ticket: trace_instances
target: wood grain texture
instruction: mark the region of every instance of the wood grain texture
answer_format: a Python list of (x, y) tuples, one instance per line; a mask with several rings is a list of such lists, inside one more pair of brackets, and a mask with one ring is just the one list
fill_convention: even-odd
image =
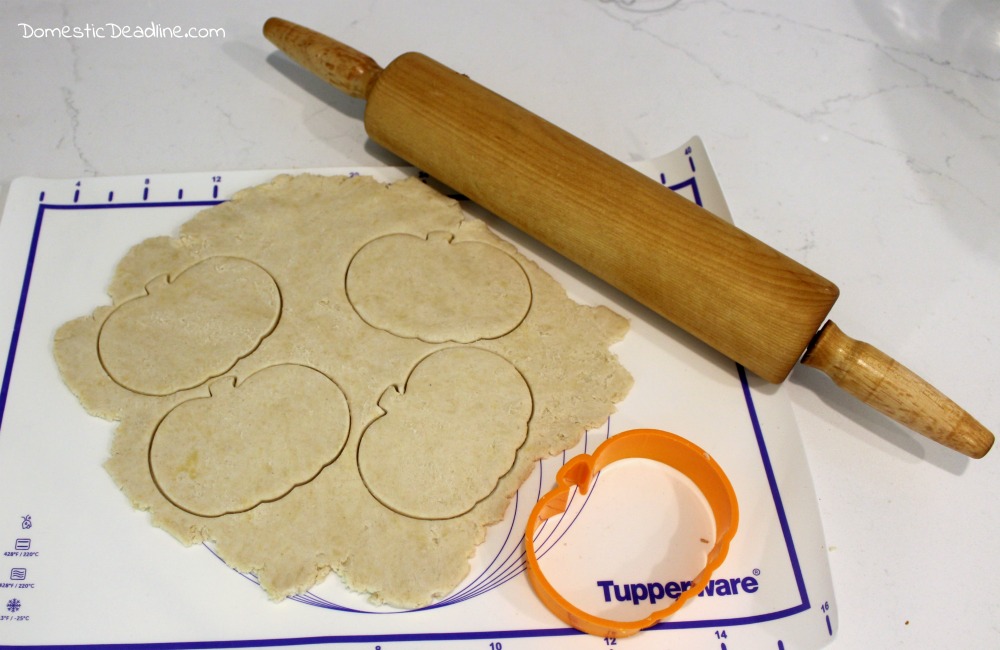
[(265, 37), (299, 64), (340, 90), (354, 97), (365, 99), (373, 82), (381, 71), (381, 67), (370, 57), (340, 42), (307, 28), (280, 18), (272, 17), (266, 21), (263, 30)]
[(353, 96), (366, 98), (365, 127), (371, 139), (466, 196), (768, 381), (782, 382), (800, 359), (830, 375), (838, 385), (905, 426), (972, 457), (982, 457), (992, 446), (994, 435), (937, 390), (880, 351), (843, 335), (832, 323), (816, 334), (840, 293), (832, 282), (604, 153), (457, 72), (419, 53), (404, 54), (382, 69), (368, 57), (321, 34), (279, 19), (270, 19), (264, 29), (268, 38), (301, 64)]
[(979, 422), (950, 399), (913, 372), (875, 347), (847, 336), (831, 321), (826, 324), (803, 359), (803, 363), (821, 370), (830, 376), (837, 385), (890, 418), (952, 449), (974, 458), (981, 458), (991, 449), (995, 436)]
[(838, 297), (838, 288), (824, 278), (615, 159), (460, 74), (420, 54), (409, 53), (388, 64), (371, 88), (364, 118), (369, 137), (468, 197), (769, 381), (782, 381), (794, 366)]

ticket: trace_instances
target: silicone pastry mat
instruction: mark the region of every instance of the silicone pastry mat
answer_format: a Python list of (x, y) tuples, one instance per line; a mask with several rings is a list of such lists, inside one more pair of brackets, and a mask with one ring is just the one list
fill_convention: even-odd
[[(433, 605), (414, 612), (374, 606), (332, 576), (310, 592), (274, 604), (254, 582), (254, 577), (227, 569), (207, 544), (186, 548), (148, 523), (148, 515), (134, 510), (103, 469), (114, 424), (87, 415), (61, 381), (50, 350), (56, 327), (107, 302), (106, 287), (121, 256), (145, 237), (169, 235), (200, 210), (225, 200), (239, 189), (268, 181), (281, 170), (55, 180), (24, 177), (12, 183), (0, 227), (0, 495), (0, 647), (87, 646), (232, 648), (302, 645), (374, 650), (435, 648), (478, 649), (630, 647), (732, 650), (751, 648), (821, 648), (834, 638), (837, 616), (824, 539), (808, 466), (785, 389), (763, 382), (640, 306), (474, 206), (465, 206), (472, 217), (482, 219), (557, 279), (577, 302), (607, 305), (631, 320), (630, 333), (614, 349), (637, 383), (604, 427), (586, 433), (576, 449), (541, 462), (511, 502), (505, 519), (492, 527), (471, 561), (471, 572), (457, 590)], [(567, 460), (621, 431), (643, 427), (663, 428), (689, 438), (713, 456), (731, 479), (740, 504), (740, 527), (727, 558), (705, 590), (671, 618), (629, 639), (596, 639), (564, 626), (540, 604), (526, 580), (523, 540), (526, 518), (537, 499), (551, 488), (556, 470)], [(696, 137), (669, 155), (635, 166), (727, 220), (730, 215), (702, 143)], [(536, 540), (539, 552), (573, 540), (574, 523), (600, 488), (598, 483)], [(655, 575), (603, 576), (595, 597), (621, 601), (628, 585), (658, 583), (669, 593), (674, 576)], [(614, 519), (598, 541), (606, 558), (623, 551), (626, 522)], [(416, 173), (411, 169), (307, 170), (316, 173), (363, 173), (388, 182)], [(669, 548), (669, 540), (652, 540), (651, 549)]]

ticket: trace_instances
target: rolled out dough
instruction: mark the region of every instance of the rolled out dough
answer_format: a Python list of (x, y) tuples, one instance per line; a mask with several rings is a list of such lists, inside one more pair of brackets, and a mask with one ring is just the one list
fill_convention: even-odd
[(469, 559), (537, 460), (574, 446), (586, 430), (604, 423), (633, 382), (609, 347), (624, 336), (628, 322), (608, 309), (576, 304), (555, 280), (447, 198), (415, 179), (385, 185), (367, 177), (281, 176), (194, 216), (176, 235), (143, 240), (120, 260), (108, 291), (112, 303), (63, 325), (55, 335), (54, 353), (64, 380), (89, 413), (118, 422), (105, 468), (135, 506), (184, 544), (213, 541), (217, 554), (235, 569), (253, 573), (272, 599), (306, 591), (333, 572), (372, 601), (403, 607), (423, 606), (453, 590), (469, 571)]

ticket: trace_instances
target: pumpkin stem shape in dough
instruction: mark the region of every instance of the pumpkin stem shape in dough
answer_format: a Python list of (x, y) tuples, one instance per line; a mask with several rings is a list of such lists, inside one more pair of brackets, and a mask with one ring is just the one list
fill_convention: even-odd
[(387, 507), (401, 514), (420, 519), (444, 519), (463, 515), (493, 491), (501, 477), (509, 471), (526, 436), (533, 405), (530, 390), (522, 375), (505, 359), (491, 352), (471, 347), (440, 350), (423, 359), (409, 375), (403, 393), (391, 387), (379, 402), (386, 414), (368, 426), (359, 444), (358, 455), (359, 470), (371, 494)]
[(228, 371), (242, 358), (253, 352), (276, 327), (281, 311), (280, 291), (272, 276), (258, 265), (245, 259), (220, 256), (205, 259), (184, 270), (173, 279), (161, 275), (146, 286), (146, 295), (123, 302), (112, 311), (101, 327), (97, 343), (101, 364), (110, 377), (121, 386), (138, 394), (164, 396), (197, 386)]
[(336, 460), (346, 444), (350, 426), (349, 404), (339, 386), (318, 370), (295, 364), (282, 364), (259, 371), (237, 386), (231, 378), (223, 378), (210, 385), (211, 397), (194, 399), (181, 403), (166, 415), (156, 429), (149, 450), (150, 471), (160, 492), (176, 506), (193, 514), (209, 517), (247, 511), (262, 503), (279, 499), (296, 487), (312, 480), (322, 469)]
[(391, 234), (371, 241), (356, 253), (349, 266), (346, 278), (346, 288), (350, 302), (360, 317), (370, 325), (404, 338), (414, 338), (433, 343), (449, 342), (464, 343), (500, 337), (512, 331), (524, 320), (532, 301), (531, 287), (525, 272), (514, 258), (495, 246), (477, 241), (454, 242), (449, 233), (433, 232), (426, 239), (406, 234)]

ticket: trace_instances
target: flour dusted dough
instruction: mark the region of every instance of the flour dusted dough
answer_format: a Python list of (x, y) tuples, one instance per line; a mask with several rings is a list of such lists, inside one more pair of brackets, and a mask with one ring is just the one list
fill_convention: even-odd
[[(143, 295), (122, 303), (105, 319), (98, 338), (98, 349), (105, 371), (120, 385), (135, 392), (156, 395), (166, 395), (201, 384), (207, 379), (224, 373), (240, 358), (250, 353), (275, 326), (280, 312), (280, 294), (271, 275), (252, 262), (230, 257), (213, 257), (196, 263), (172, 279), (165, 275), (158, 276), (145, 287)], [(167, 345), (150, 345), (150, 342), (167, 342)]]
[(213, 541), (216, 552), (235, 569), (254, 573), (272, 599), (303, 592), (333, 573), (374, 602), (406, 607), (422, 606), (453, 590), (468, 572), (470, 556), (539, 459), (574, 446), (585, 430), (603, 423), (632, 383), (608, 347), (626, 333), (627, 321), (605, 308), (578, 305), (552, 278), (477, 221), (465, 218), (459, 205), (415, 179), (384, 185), (368, 177), (282, 176), (197, 215), (174, 237), (157, 237), (138, 244), (120, 262), (108, 290), (112, 303), (60, 327), (53, 348), (64, 380), (91, 414), (118, 421), (106, 469), (136, 507), (149, 511), (152, 521), (186, 544)]
[(346, 398), (337, 385), (320, 372), (295, 364), (282, 364), (260, 370), (237, 386), (228, 377), (210, 385), (211, 396), (184, 402), (170, 411), (157, 426), (150, 444), (149, 459), (150, 470), (162, 494), (178, 507), (194, 514), (211, 517), (248, 510), (264, 502), (278, 499), (295, 487), (306, 483), (338, 457), (347, 441), (350, 419)]
[(512, 257), (494, 246), (476, 241), (453, 242), (447, 233), (434, 232), (427, 239), (397, 234), (379, 238), (365, 245), (352, 260), (346, 279), (348, 297), (357, 312), (371, 325), (405, 337), (415, 337), (430, 342), (452, 341), (466, 343), (485, 338), (496, 338), (508, 333), (520, 324), (531, 305), (531, 288), (524, 271)]
[(431, 519), (444, 519), (464, 514), (493, 491), (499, 478), (509, 471), (527, 435), (532, 406), (530, 390), (520, 373), (500, 355), (473, 347), (440, 350), (421, 360), (407, 380), (404, 393), (391, 388), (378, 403), (387, 413), (375, 421), (363, 432), (358, 451), (359, 470), (370, 492), (387, 507), (409, 516)]

